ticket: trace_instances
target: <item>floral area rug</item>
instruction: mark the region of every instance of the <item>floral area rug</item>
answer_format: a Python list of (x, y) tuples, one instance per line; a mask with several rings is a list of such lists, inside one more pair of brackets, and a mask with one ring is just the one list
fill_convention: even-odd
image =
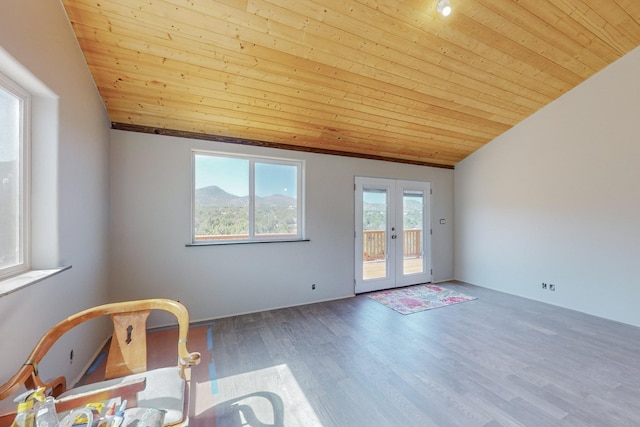
[(477, 297), (473, 297), (448, 289), (434, 285), (416, 285), (403, 288), (374, 292), (367, 296), (383, 304), (404, 315), (431, 309), (474, 300)]

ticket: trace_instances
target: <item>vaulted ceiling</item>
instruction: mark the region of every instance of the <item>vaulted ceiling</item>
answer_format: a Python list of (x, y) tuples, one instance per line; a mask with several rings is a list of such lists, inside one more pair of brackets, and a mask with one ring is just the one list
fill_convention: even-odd
[(453, 13), (446, 18), (438, 14), (434, 0), (62, 0), (114, 128), (380, 159), (445, 167), (451, 167), (474, 151), (640, 45), (640, 0), (452, 0)]

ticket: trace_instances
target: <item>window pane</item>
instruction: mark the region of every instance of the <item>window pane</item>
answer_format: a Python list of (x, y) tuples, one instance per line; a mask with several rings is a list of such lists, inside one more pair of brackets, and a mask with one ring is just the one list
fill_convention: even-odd
[(193, 225), (193, 242), (240, 241), (288, 240), (302, 238), (303, 234), (302, 180), (304, 163), (292, 160), (243, 157), (223, 154), (193, 151), (194, 176)]
[(362, 193), (363, 201), (362, 211), (363, 213), (363, 280), (384, 278), (388, 276), (387, 253), (386, 247), (388, 220), (387, 216), (388, 206), (388, 195), (387, 190), (382, 189), (364, 188)]
[(17, 266), (23, 262), (22, 246), (21, 189), (21, 160), (20, 156), (21, 132), (21, 118), (22, 100), (0, 87), (0, 269)]
[(255, 234), (262, 236), (283, 236), (298, 235), (298, 222), (297, 179), (298, 167), (291, 165), (264, 163), (255, 163)]
[(244, 159), (195, 154), (195, 177), (194, 232), (196, 241), (211, 240), (247, 239), (249, 235), (249, 170), (250, 162)]
[(405, 190), (403, 196), (403, 274), (407, 274), (422, 273), (424, 269), (423, 256), (424, 229), (423, 224), (424, 212), (423, 214), (424, 199), (424, 195), (422, 191), (416, 190)]

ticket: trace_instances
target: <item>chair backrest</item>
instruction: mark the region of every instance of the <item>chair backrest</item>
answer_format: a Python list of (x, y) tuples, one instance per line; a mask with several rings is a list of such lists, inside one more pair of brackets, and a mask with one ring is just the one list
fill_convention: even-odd
[(55, 398), (66, 390), (66, 379), (62, 376), (45, 383), (39, 376), (38, 365), (42, 359), (60, 337), (70, 330), (84, 322), (105, 315), (110, 315), (114, 325), (114, 329), (107, 361), (105, 375), (106, 379), (123, 377), (130, 374), (147, 371), (146, 322), (151, 310), (162, 310), (172, 313), (178, 321), (178, 362), (183, 377), (185, 368), (199, 363), (200, 353), (189, 353), (186, 346), (189, 323), (188, 311), (181, 303), (167, 299), (145, 299), (147, 300), (130, 301), (107, 304), (87, 309), (65, 319), (50, 329), (40, 340), (16, 374), (0, 387), (0, 400), (10, 397), (22, 384), (29, 390), (44, 386)]
[(146, 322), (151, 310), (145, 310), (125, 313), (119, 313), (111, 315), (114, 328), (109, 350), (105, 372), (105, 379), (117, 378), (136, 373), (146, 372), (147, 368)]

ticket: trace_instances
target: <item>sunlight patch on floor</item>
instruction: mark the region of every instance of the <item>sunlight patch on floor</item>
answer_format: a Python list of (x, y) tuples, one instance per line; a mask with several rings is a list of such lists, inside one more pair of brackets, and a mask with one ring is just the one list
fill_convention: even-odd
[[(310, 403), (287, 365), (280, 365), (205, 382), (200, 382), (195, 385), (195, 419), (208, 419), (215, 418), (215, 427), (240, 426), (260, 426), (264, 425), (275, 426), (293, 425), (316, 426), (322, 425)], [(212, 381), (217, 381), (218, 394), (212, 395)]]

